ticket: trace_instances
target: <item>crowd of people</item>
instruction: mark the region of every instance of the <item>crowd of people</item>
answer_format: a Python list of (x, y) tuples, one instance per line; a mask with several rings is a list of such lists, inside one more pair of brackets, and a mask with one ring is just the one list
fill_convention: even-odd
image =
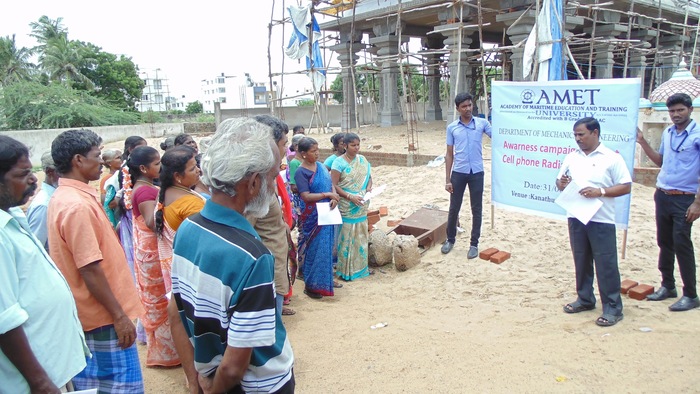
[[(314, 299), (332, 296), (341, 283), (368, 275), (366, 205), (361, 196), (371, 189), (370, 163), (359, 153), (359, 136), (342, 132), (333, 136), (334, 155), (323, 165), (316, 140), (305, 136), (303, 127), (294, 127), (293, 144), (288, 147), (288, 126), (277, 118), (265, 115), (223, 121), (203, 153), (194, 139), (186, 133), (163, 141), (160, 152), (139, 135), (126, 138), (123, 150), (102, 150), (102, 138), (88, 129), (61, 132), (41, 159), (45, 179), (25, 213), (22, 209), (38, 187), (25, 145), (9, 137), (0, 137), (1, 190), (3, 253), (12, 264), (3, 267), (0, 313), (0, 367), (1, 392), (57, 392), (97, 388), (100, 393), (143, 393), (144, 389), (137, 345), (146, 346), (146, 367), (182, 366), (190, 392), (293, 392), (295, 384), (292, 368), (294, 358), (281, 318), (296, 313), (289, 306), (296, 277), (305, 281), (304, 293)], [(343, 225), (318, 225), (317, 202), (328, 202), (342, 211)]]
[[(0, 136), (0, 348), (0, 392), (55, 393), (96, 388), (104, 393), (143, 393), (144, 386), (137, 348), (139, 342), (147, 346), (145, 366), (173, 367), (181, 364), (191, 393), (295, 392), (294, 356), (281, 316), (297, 313), (289, 307), (295, 279), (304, 280), (304, 294), (314, 300), (332, 296), (344, 283), (369, 276), (366, 193), (372, 190), (371, 164), (360, 152), (360, 136), (344, 132), (332, 136), (333, 154), (322, 162), (318, 142), (296, 126), (289, 148), (288, 126), (278, 118), (262, 115), (224, 120), (201, 153), (197, 142), (186, 133), (161, 143), (162, 154), (137, 135), (126, 139), (123, 151), (102, 150), (102, 137), (89, 130), (69, 130), (58, 135), (40, 161), (46, 178), (25, 213), (22, 209), (38, 188), (27, 146), (7, 136)], [(579, 149), (567, 155), (555, 184), (562, 191), (574, 180), (588, 186), (578, 191), (584, 198), (600, 198), (604, 205), (587, 224), (571, 216), (568, 223), (576, 274), (577, 300), (564, 306), (564, 313), (577, 313), (595, 309), (594, 267), (604, 311), (595, 324), (610, 327), (623, 319), (614, 225), (614, 198), (631, 192), (631, 177), (621, 157), (602, 144), (600, 124), (595, 118), (582, 118), (572, 127)], [(662, 286), (647, 298), (656, 302), (679, 296), (673, 277), (674, 261), (677, 257), (684, 285), (682, 298), (668, 308), (683, 312), (700, 306), (695, 284), (695, 260), (690, 234), (692, 224), (700, 215), (700, 130), (690, 116), (692, 104), (688, 95), (676, 94), (667, 103), (673, 124), (664, 131), (660, 151), (653, 150), (639, 132), (637, 140), (647, 155), (661, 167), (655, 198)], [(484, 173), (481, 149), (483, 135), (492, 136), (489, 122), (472, 116), (472, 96), (460, 93), (454, 100), (460, 117), (447, 126), (446, 190), (451, 196), (446, 240), (441, 249), (446, 254), (454, 247), (459, 212), (465, 192), (469, 191), (473, 219), (468, 259), (478, 255)], [(341, 211), (341, 225), (319, 225), (320, 203)]]

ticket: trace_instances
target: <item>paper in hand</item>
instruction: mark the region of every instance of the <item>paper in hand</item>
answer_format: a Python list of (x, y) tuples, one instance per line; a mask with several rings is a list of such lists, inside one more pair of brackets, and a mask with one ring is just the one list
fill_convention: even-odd
[(373, 191), (368, 192), (363, 196), (362, 201), (363, 203), (369, 201), (370, 199), (375, 197), (379, 195), (386, 189), (386, 185), (382, 185), (380, 186), (371, 190)]
[(578, 185), (573, 179), (555, 200), (555, 203), (566, 210), (570, 214), (583, 223), (584, 225), (588, 223), (598, 210), (602, 207), (603, 203), (599, 198), (586, 198), (579, 193), (580, 190), (588, 185), (584, 186)]
[(329, 202), (317, 202), (316, 205), (318, 217), (318, 226), (327, 225), (331, 225), (342, 224), (342, 217), (340, 212), (337, 206), (331, 210)]

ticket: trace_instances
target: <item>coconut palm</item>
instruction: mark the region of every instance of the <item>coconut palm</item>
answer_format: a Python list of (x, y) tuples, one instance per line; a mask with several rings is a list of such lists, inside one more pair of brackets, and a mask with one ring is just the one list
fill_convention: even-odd
[(0, 86), (6, 86), (11, 83), (23, 80), (29, 80), (35, 67), (29, 60), (31, 56), (31, 50), (23, 47), (18, 49), (15, 40), (15, 35), (10, 36), (0, 37)]
[(83, 44), (77, 41), (69, 41), (64, 34), (46, 41), (43, 58), (40, 61), (40, 66), (44, 72), (48, 75), (49, 80), (62, 82), (71, 85), (75, 82), (83, 83), (88, 89), (92, 89), (94, 85), (85, 75), (81, 73), (80, 68), (87, 63), (94, 61), (94, 59), (88, 58), (88, 52)]
[(46, 16), (41, 16), (37, 22), (32, 22), (29, 24), (32, 29), (30, 36), (36, 39), (39, 45), (32, 49), (38, 53), (40, 57), (42, 56), (46, 46), (50, 40), (62, 37), (66, 38), (68, 31), (62, 24), (62, 18), (58, 18), (53, 20)]

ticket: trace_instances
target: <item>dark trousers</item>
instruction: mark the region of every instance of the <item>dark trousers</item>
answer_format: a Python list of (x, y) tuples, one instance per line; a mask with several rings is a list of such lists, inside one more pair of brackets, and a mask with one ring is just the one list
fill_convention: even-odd
[(447, 242), (455, 243), (457, 228), (457, 223), (466, 187), (468, 186), (472, 216), (472, 228), (471, 233), (470, 246), (478, 246), (482, 221), (484, 180), (484, 172), (466, 174), (452, 171), (450, 180), (452, 184), (453, 192), (450, 197), (450, 203), (447, 227)]
[(620, 292), (620, 277), (617, 258), (615, 225), (606, 223), (590, 222), (586, 225), (574, 218), (568, 218), (570, 242), (575, 265), (576, 287), (579, 302), (585, 305), (595, 305), (596, 301), (593, 288), (594, 268), (597, 277), (598, 287), (603, 307), (603, 313), (618, 316), (622, 314), (622, 304)]
[(675, 289), (674, 267), (676, 258), (678, 261), (679, 269), (683, 285), (683, 295), (692, 298), (697, 297), (696, 282), (696, 269), (693, 245), (691, 238), (692, 223), (686, 222), (685, 214), (688, 208), (693, 202), (695, 197), (691, 195), (668, 195), (658, 190), (654, 194), (656, 209), (657, 243), (660, 249), (659, 253), (658, 266), (662, 276), (662, 286), (671, 289)]

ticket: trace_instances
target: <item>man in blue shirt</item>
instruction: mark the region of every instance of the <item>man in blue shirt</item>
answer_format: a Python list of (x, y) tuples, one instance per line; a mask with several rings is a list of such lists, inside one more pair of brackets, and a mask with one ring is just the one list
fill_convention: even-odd
[(657, 190), (654, 196), (656, 208), (657, 243), (660, 248), (658, 266), (662, 276), (662, 283), (658, 290), (646, 298), (651, 301), (658, 301), (677, 297), (674, 275), (674, 259), (678, 260), (679, 269), (683, 283), (683, 297), (668, 308), (672, 311), (686, 311), (700, 306), (696, 285), (696, 269), (694, 252), (691, 236), (692, 223), (700, 216), (700, 191), (699, 187), (700, 169), (700, 127), (690, 117), (693, 111), (692, 100), (687, 94), (678, 93), (669, 97), (666, 103), (673, 125), (664, 130), (658, 153), (651, 147), (638, 130), (637, 141), (650, 159), (661, 168), (656, 184)]
[(58, 174), (50, 151), (43, 153), (41, 160), (42, 168), (45, 174), (45, 178), (40, 190), (34, 197), (27, 211), (27, 219), (31, 230), (48, 251), (47, 214), (49, 201), (55, 190), (58, 185)]
[(484, 169), (482, 153), (482, 141), (483, 133), (491, 137), (491, 124), (486, 120), (472, 115), (473, 105), (473, 97), (468, 93), (460, 93), (455, 98), (456, 110), (460, 114), (459, 118), (447, 126), (446, 179), (445, 189), (450, 193), (450, 204), (447, 227), (447, 239), (440, 250), (444, 254), (449, 253), (453, 247), (455, 242), (457, 224), (465, 190), (468, 185), (472, 215), (472, 225), (470, 247), (467, 255), (468, 259), (476, 258), (478, 254), (478, 244), (481, 230), (484, 181)]
[(75, 303), (68, 284), (41, 244), (31, 232), (25, 216), (19, 206), (25, 203), (36, 189), (37, 180), (33, 173), (28, 150), (22, 143), (6, 136), (0, 136), (0, 393), (59, 393), (67, 388), (72, 378), (85, 368), (85, 343)]

